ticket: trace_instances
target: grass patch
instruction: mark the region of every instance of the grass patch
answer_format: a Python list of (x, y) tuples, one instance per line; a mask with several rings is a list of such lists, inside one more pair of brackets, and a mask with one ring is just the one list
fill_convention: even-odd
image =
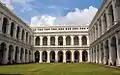
[(83, 64), (85, 63), (81, 64), (64, 64), (56, 63), (54, 64), (24, 64), (14, 65), (4, 66), (0, 66), (0, 75), (120, 75), (120, 70), (115, 69), (111, 68), (107, 68), (103, 66), (94, 64)]

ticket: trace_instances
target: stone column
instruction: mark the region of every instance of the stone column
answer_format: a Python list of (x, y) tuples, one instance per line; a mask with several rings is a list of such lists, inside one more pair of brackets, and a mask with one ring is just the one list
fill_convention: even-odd
[(14, 33), (13, 31), (13, 36), (16, 40), (17, 28), (17, 24), (15, 24)]
[(66, 46), (66, 36), (63, 36), (63, 46)]
[(27, 63), (29, 63), (29, 50), (26, 51), (28, 51), (27, 56)]
[(93, 60), (94, 64), (96, 61), (95, 49), (94, 47), (93, 49)]
[(20, 58), (20, 52), (21, 54), (20, 48), (18, 48), (17, 59), (17, 63), (21, 63)]
[(58, 36), (55, 36), (55, 46), (58, 46)]
[(92, 56), (93, 56), (92, 51), (92, 47), (90, 50), (90, 61), (91, 63), (93, 59)]
[(63, 53), (63, 63), (66, 63), (66, 50), (64, 50)]
[(96, 56), (96, 63), (98, 63), (98, 52), (97, 54), (98, 50), (97, 52), (97, 46), (95, 46), (95, 50), (96, 54), (95, 52)]
[(87, 34), (86, 38), (87, 36), (87, 45), (89, 46), (90, 45), (89, 40), (89, 36)]
[(107, 25), (108, 26), (107, 29), (108, 31), (110, 27), (110, 23), (109, 12), (108, 7), (105, 12), (106, 12), (106, 13)]
[(50, 63), (50, 51), (48, 49), (47, 54), (47, 63)]
[(40, 46), (43, 46), (43, 36), (40, 36)]
[(100, 30), (99, 25), (99, 21), (97, 21), (98, 31), (98, 39), (100, 36)]
[(117, 66), (120, 66), (120, 39), (119, 34), (115, 34), (116, 38), (117, 51), (117, 61), (116, 59)]
[(106, 55), (107, 57), (106, 53), (105, 42), (103, 42), (103, 45), (104, 55), (103, 63), (105, 66), (106, 62)]
[(22, 63), (25, 63), (25, 49), (23, 49), (22, 58)]
[(24, 35), (24, 43), (26, 43), (26, 31), (24, 29), (25, 34)]
[(55, 54), (55, 62), (58, 62), (58, 51), (56, 49)]
[(7, 35), (10, 36), (11, 24), (12, 21), (8, 19), (9, 20), (9, 24), (7, 25), (7, 29), (6, 32), (7, 30)]
[(88, 62), (90, 62), (90, 50), (87, 50), (88, 54)]
[(104, 26), (104, 20), (103, 22), (104, 18), (105, 17), (101, 16), (101, 27), (102, 31), (101, 31), (103, 35), (104, 33), (104, 28), (105, 24)]
[(94, 27), (95, 31), (94, 35), (95, 33), (95, 41), (97, 39), (96, 34), (97, 34), (96, 29), (96, 24)]
[(71, 50), (71, 61), (74, 62), (74, 50)]
[(99, 63), (100, 65), (102, 63), (101, 58), (102, 60), (101, 56), (102, 52), (101, 54), (101, 44), (99, 44)]
[(50, 36), (47, 36), (48, 40), (47, 41), (47, 45), (50, 46)]
[(42, 51), (41, 50), (39, 51), (40, 55), (39, 63), (42, 63)]
[(74, 46), (74, 36), (72, 34), (71, 39), (71, 45)]
[(18, 37), (19, 41), (21, 41), (22, 31), (22, 27), (20, 27), (20, 32)]
[(34, 36), (34, 47), (36, 44), (36, 36)]
[(32, 51), (32, 61), (35, 62), (35, 53), (34, 55), (35, 51)]
[(82, 50), (79, 50), (79, 55), (80, 53), (79, 58), (79, 63), (83, 62), (82, 61)]
[(111, 40), (112, 39), (108, 38), (109, 44), (108, 43), (109, 49), (109, 65), (113, 64), (112, 59), (112, 51), (111, 44)]
[(83, 36), (79, 36), (79, 46), (82, 46), (82, 39), (81, 41), (82, 37)]
[(114, 24), (116, 24), (117, 20), (117, 16), (116, 5), (114, 4), (116, 4), (115, 0), (112, 0), (112, 4), (114, 17)]
[(7, 64), (8, 62), (8, 54), (9, 48), (9, 44), (6, 44), (6, 48), (3, 54), (3, 57), (2, 64)]
[[(15, 55), (16, 47), (14, 47), (13, 50), (12, 56), (12, 60), (14, 60), (15, 63)], [(12, 62), (12, 63), (13, 63), (14, 62)]]

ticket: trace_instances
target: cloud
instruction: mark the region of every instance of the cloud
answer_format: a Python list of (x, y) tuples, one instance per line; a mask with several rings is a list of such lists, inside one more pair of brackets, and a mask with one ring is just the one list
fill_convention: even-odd
[(35, 0), (0, 0), (2, 3), (6, 5), (9, 9), (13, 10), (14, 8), (14, 4), (13, 6), (14, 3), (18, 4), (22, 6), (21, 12), (24, 12), (26, 9), (26, 11), (30, 11), (32, 8), (31, 9), (32, 5), (30, 3), (34, 1)]
[(74, 11), (66, 13), (68, 14), (64, 16), (62, 16), (56, 17), (48, 15), (35, 16), (31, 18), (31, 25), (34, 26), (38, 25), (36, 26), (41, 25), (65, 25), (63, 24), (70, 25), (79, 25), (90, 24), (91, 21), (96, 13), (98, 9), (92, 6), (88, 7), (90, 8), (81, 9), (75, 8)]
[(14, 5), (13, 7), (11, 0), (0, 0), (0, 2), (1, 2), (6, 5), (9, 9), (13, 10), (14, 9)]
[(47, 15), (44, 15), (40, 16), (36, 16), (32, 17), (32, 19), (30, 20), (32, 20), (31, 24), (38, 25), (44, 24), (45, 25), (53, 25), (53, 24), (56, 19), (56, 17), (54, 17)]

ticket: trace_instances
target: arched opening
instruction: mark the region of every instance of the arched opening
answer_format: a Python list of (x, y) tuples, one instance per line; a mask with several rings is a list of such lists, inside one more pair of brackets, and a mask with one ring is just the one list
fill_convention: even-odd
[(2, 31), (3, 33), (7, 33), (7, 28), (9, 24), (9, 22), (7, 18), (3, 18)]
[(72, 37), (68, 36), (66, 38), (66, 45), (71, 45), (71, 38)]
[(109, 13), (110, 25), (113, 25), (114, 19), (113, 6), (111, 4), (109, 8)]
[(22, 32), (21, 40), (24, 41), (24, 39), (25, 31), (23, 29)]
[(32, 62), (32, 53), (29, 49), (29, 62)]
[(101, 60), (102, 64), (104, 60), (104, 53), (103, 46), (103, 42), (101, 45)]
[(17, 31), (16, 36), (17, 40), (20, 36), (19, 37), (20, 33), (20, 28), (21, 27), (17, 26)]
[(1, 64), (4, 58), (3, 59), (4, 55), (4, 54), (6, 50), (6, 44), (5, 43), (1, 43), (0, 52), (0, 64)]
[(58, 62), (62, 63), (63, 61), (63, 53), (64, 52), (60, 51), (58, 53)]
[(26, 64), (28, 60), (28, 51), (29, 50), (25, 49), (25, 60)]
[(108, 40), (106, 40), (105, 45), (105, 51), (106, 57), (105, 55), (106, 65), (108, 65), (109, 57), (109, 45), (108, 47), (109, 43)]
[(40, 54), (39, 51), (37, 51), (34, 53), (35, 57), (35, 62), (38, 63), (40, 58)]
[(67, 51), (66, 54), (66, 62), (70, 63), (71, 61), (71, 51)]
[(80, 56), (79, 51), (75, 51), (74, 54), (74, 61), (75, 63), (79, 63), (79, 54)]
[(46, 36), (43, 38), (43, 46), (47, 46), (47, 40), (48, 40)]
[(11, 26), (10, 33), (11, 37), (13, 37), (15, 30), (14, 32), (15, 28), (15, 25), (12, 21)]
[(58, 45), (62, 46), (63, 44), (63, 37), (61, 36), (59, 37), (58, 38)]
[(28, 43), (28, 32), (26, 32), (26, 43)]
[(44, 51), (42, 53), (42, 60), (43, 62), (47, 62), (48, 57), (47, 59), (47, 53), (48, 52)]
[(116, 37), (112, 37), (111, 42), (111, 46), (112, 50), (111, 48), (112, 61), (113, 64), (112, 65), (116, 66), (117, 54), (117, 48), (116, 41)]
[(22, 63), (23, 63), (23, 62), (24, 50), (25, 49), (21, 48), (20, 59)]
[(10, 45), (9, 48), (8, 58), (9, 62), (7, 63), (12, 64), (14, 62), (13, 57), (13, 53), (14, 49), (12, 45)]
[(36, 37), (35, 41), (35, 45), (38, 46), (40, 45), (40, 38), (38, 37)]
[(16, 49), (15, 52), (15, 62), (16, 64), (19, 59), (19, 48), (18, 47), (14, 48)]
[(104, 33), (106, 31), (108, 27), (107, 24), (107, 20), (106, 13), (104, 13), (103, 18), (104, 16), (103, 20), (104, 24)]
[(87, 40), (86, 36), (82, 36), (82, 45), (87, 45)]
[(50, 44), (53, 46), (55, 46), (55, 37), (53, 35), (50, 39)]
[(78, 36), (75, 36), (74, 39), (74, 45), (79, 45), (79, 40)]
[(50, 53), (50, 62), (55, 62), (55, 53), (56, 52), (52, 51)]
[(85, 49), (82, 53), (82, 60), (83, 62), (87, 62), (88, 60), (88, 54), (86, 50)]
[(29, 37), (29, 43), (31, 46), (31, 34)]
[(96, 46), (94, 49), (94, 61), (96, 64), (96, 54), (97, 56), (96, 51)]

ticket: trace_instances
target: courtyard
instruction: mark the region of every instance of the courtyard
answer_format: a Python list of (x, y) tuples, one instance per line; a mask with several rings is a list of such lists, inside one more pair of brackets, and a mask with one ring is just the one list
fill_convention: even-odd
[(83, 64), (85, 63), (79, 64), (67, 64), (57, 63), (51, 64), (53, 63), (49, 64), (40, 64), (36, 63), (38, 64), (26, 64), (12, 65), (0, 66), (0, 75), (120, 75), (120, 70), (112, 68), (106, 67), (101, 65), (91, 64)]

